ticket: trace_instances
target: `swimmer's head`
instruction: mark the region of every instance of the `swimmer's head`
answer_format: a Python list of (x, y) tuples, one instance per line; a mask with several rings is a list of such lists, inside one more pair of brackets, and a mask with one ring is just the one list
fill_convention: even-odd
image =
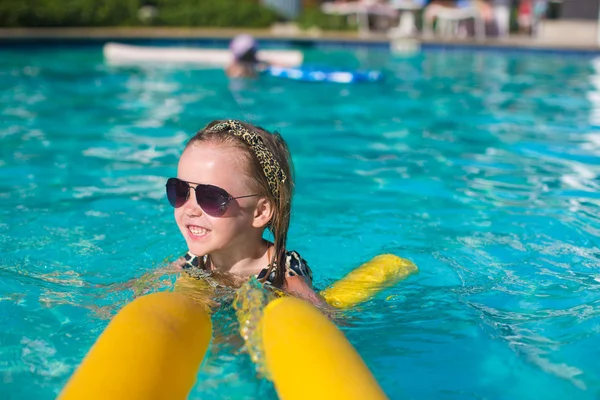
[[(277, 266), (275, 285), (281, 285), (285, 278), (285, 251), (291, 211), (291, 201), (293, 189), (293, 167), (291, 158), (287, 145), (281, 135), (277, 132), (271, 133), (264, 129), (245, 122), (233, 120), (217, 120), (210, 123), (187, 142), (186, 148), (198, 144), (211, 144), (224, 149), (229, 149), (233, 148), (241, 150), (243, 171), (252, 192), (267, 199), (273, 211), (272, 216), (266, 227), (273, 233), (275, 249), (270, 265), (275, 261)], [(271, 266), (269, 272), (266, 276), (270, 276)]]
[(256, 55), (258, 48), (257, 44), (255, 40), (251, 35), (246, 34), (242, 34), (233, 38), (231, 42), (229, 47), (236, 61), (247, 62), (257, 62)]

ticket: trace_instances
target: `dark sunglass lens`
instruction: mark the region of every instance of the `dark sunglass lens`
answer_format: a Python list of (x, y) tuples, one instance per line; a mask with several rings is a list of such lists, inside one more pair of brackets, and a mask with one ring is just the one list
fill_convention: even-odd
[(218, 187), (210, 185), (198, 185), (196, 189), (197, 202), (206, 213), (214, 217), (220, 217), (225, 213), (229, 200), (229, 196), (226, 191)]
[(189, 192), (189, 187), (187, 183), (176, 178), (169, 178), (166, 185), (167, 197), (169, 202), (174, 208), (178, 208), (184, 205), (188, 198)]

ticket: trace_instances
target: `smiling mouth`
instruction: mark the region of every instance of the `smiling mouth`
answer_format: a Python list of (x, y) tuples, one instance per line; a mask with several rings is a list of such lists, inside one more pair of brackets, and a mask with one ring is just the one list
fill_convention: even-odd
[(188, 225), (187, 227), (191, 237), (195, 239), (198, 239), (206, 237), (209, 233), (210, 232), (209, 230), (199, 226), (193, 225)]

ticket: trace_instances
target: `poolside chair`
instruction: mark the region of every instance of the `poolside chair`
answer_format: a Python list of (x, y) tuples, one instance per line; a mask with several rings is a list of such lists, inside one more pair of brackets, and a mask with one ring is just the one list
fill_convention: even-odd
[(478, 7), (474, 4), (470, 2), (466, 2), (461, 6), (454, 8), (436, 4), (431, 4), (425, 8), (423, 27), (423, 32), (425, 37), (434, 37), (433, 27), (433, 23), (437, 18), (435, 33), (444, 38), (459, 36), (459, 28), (461, 22), (473, 19), (474, 23), (475, 36), (477, 40), (485, 40), (485, 22)]
[(369, 21), (369, 15), (381, 18), (394, 18), (397, 16), (398, 12), (386, 3), (378, 0), (358, 0), (360, 1), (340, 2), (327, 2), (321, 5), (321, 11), (326, 14), (351, 16), (355, 14), (359, 29), (359, 34), (365, 36), (370, 34), (371, 32)]
[(424, 7), (426, 0), (390, 0), (389, 5), (394, 9), (400, 12), (400, 16), (398, 26), (393, 28), (388, 31), (388, 36), (391, 38), (397, 38), (415, 36), (418, 32), (416, 24), (416, 13)]

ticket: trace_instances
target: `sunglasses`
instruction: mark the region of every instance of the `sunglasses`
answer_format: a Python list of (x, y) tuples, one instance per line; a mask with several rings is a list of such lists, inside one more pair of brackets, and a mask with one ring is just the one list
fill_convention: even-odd
[(191, 189), (195, 190), (196, 200), (198, 204), (204, 212), (213, 217), (220, 217), (225, 214), (229, 205), (232, 200), (243, 198), (258, 196), (258, 194), (247, 195), (243, 196), (233, 197), (225, 190), (216, 186), (184, 181), (177, 178), (168, 178), (166, 186), (167, 197), (170, 203), (174, 208), (178, 208), (182, 206), (188, 201)]

